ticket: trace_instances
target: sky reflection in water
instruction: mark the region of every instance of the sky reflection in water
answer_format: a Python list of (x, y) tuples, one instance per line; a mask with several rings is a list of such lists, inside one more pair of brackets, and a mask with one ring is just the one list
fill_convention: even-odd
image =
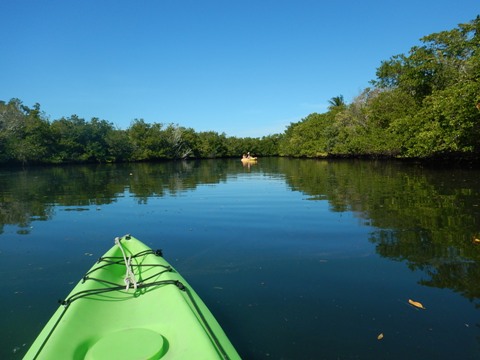
[[(4, 344), (0, 358), (20, 358), (56, 307), (56, 300), (67, 294), (93, 262), (111, 246), (115, 236), (131, 233), (154, 248), (163, 248), (166, 257), (190, 282), (214, 313), (243, 357), (250, 359), (349, 359), (354, 358), (425, 359), (476, 358), (479, 354), (478, 287), (480, 247), (472, 241), (479, 229), (479, 198), (478, 172), (430, 170), (404, 164), (348, 161), (337, 162), (279, 159), (264, 159), (247, 169), (237, 160), (181, 163), (84, 166), (6, 171), (0, 171), (1, 223), (1, 275), (9, 279), (1, 303), (7, 314), (0, 320)], [(410, 298), (422, 302), (428, 310), (418, 310), (407, 304)]]

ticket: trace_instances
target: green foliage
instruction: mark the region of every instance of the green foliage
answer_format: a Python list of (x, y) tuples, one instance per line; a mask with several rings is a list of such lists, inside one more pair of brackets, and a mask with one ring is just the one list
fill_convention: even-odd
[(86, 140), (85, 153), (82, 158), (87, 161), (105, 162), (109, 159), (108, 154), (108, 149), (106, 140), (107, 136), (113, 129), (113, 124), (107, 122), (107, 121), (96, 118), (92, 118), (90, 122), (86, 125)]
[(127, 131), (130, 142), (133, 148), (132, 160), (137, 161), (141, 161), (157, 159), (161, 156), (163, 148), (162, 144), (161, 131), (162, 125), (157, 123), (151, 124), (146, 123), (143, 119), (135, 119)]
[(76, 115), (73, 115), (69, 118), (62, 118), (52, 123), (49, 130), (55, 140), (54, 147), (54, 154), (50, 160), (55, 163), (70, 162), (105, 162), (111, 160), (109, 153), (109, 147), (107, 139), (111, 139), (114, 129), (112, 124), (94, 117), (89, 123)]
[(83, 129), (85, 126), (85, 121), (74, 114), (71, 118), (62, 118), (53, 122), (51, 125), (50, 129), (56, 141), (55, 148), (55, 156), (53, 160), (56, 162), (66, 162), (79, 161), (81, 155), (84, 151), (84, 140), (82, 135)]
[(253, 154), (264, 156), (277, 155), (277, 147), (281, 134), (261, 138), (242, 138), (230, 137), (213, 131), (197, 133), (192, 129), (188, 129), (174, 124), (147, 123), (142, 119), (135, 119), (127, 130), (116, 129), (111, 123), (93, 117), (89, 122), (75, 115), (61, 118), (52, 122), (47, 121), (37, 104), (31, 109), (25, 106), (16, 98), (7, 103), (0, 101), (0, 163), (71, 163), (144, 161), (195, 158), (241, 157), (242, 153), (249, 151)]
[(479, 153), (480, 117), (478, 111), (473, 105), (480, 90), (480, 84), (476, 81), (466, 83), (458, 83), (442, 91), (436, 91), (424, 100), (424, 105), (421, 109), (413, 118), (413, 124), (411, 124), (411, 130), (415, 131), (408, 144), (406, 154), (410, 156), (425, 157), (432, 154), (455, 153)]
[(280, 155), (286, 156), (309, 157), (323, 157), (327, 155), (329, 140), (328, 134), (332, 125), (332, 117), (327, 114), (320, 114), (314, 113), (297, 123), (292, 123), (287, 129), (283, 138), (281, 139), (279, 151)]
[(0, 160), (7, 161), (15, 160), (24, 164), (28, 162), (40, 162), (49, 155), (52, 139), (49, 132), (49, 124), (42, 112), (40, 110), (40, 105), (36, 104), (31, 108), (24, 106), (20, 100), (16, 99), (12, 99), (9, 103), (0, 102), (0, 152), (1, 150)]
[(130, 160), (132, 156), (133, 152), (133, 147), (129, 140), (127, 132), (117, 129), (113, 129), (108, 132), (105, 138), (105, 142), (108, 149), (108, 162), (122, 162)]
[(455, 29), (429, 35), (421, 39), (424, 45), (412, 47), (408, 55), (400, 54), (382, 62), (377, 71), (373, 89), (367, 88), (350, 104), (345, 104), (341, 96), (331, 98), (328, 112), (322, 116), (333, 116), (333, 122), (319, 124), (318, 114), (312, 114), (300, 122), (291, 124), (287, 129), (279, 150), (280, 155), (317, 157), (326, 154), (337, 156), (376, 156), (425, 158), (443, 156), (463, 156), (476, 157), (480, 152), (480, 24), (480, 16), (469, 23), (460, 25)]
[(198, 157), (203, 158), (219, 158), (227, 156), (226, 138), (226, 134), (219, 134), (213, 131), (208, 131), (206, 132), (201, 132), (198, 134), (197, 145), (197, 151)]
[(275, 134), (271, 135), (262, 137), (260, 141), (256, 141), (258, 147), (254, 153), (260, 156), (273, 156), (278, 155), (278, 150), (284, 136), (281, 134)]

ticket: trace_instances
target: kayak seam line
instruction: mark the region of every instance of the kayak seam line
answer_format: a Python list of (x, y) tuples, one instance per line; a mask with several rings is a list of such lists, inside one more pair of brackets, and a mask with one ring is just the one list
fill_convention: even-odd
[(51, 329), (48, 334), (45, 338), (35, 355), (33, 359), (33, 360), (37, 359), (43, 349), (54, 331), (59, 323), (63, 317), (68, 307), (68, 305), (67, 305), (57, 320), (54, 325)]
[(227, 353), (221, 344), (219, 340), (212, 329), (211, 329), (210, 325), (201, 311), (192, 295), (191, 295), (189, 287), (185, 287), (185, 291), (187, 295), (194, 307), (199, 316), (201, 321), (204, 325), (204, 326), (207, 331), (220, 354), (220, 355), (226, 360), (230, 359)]

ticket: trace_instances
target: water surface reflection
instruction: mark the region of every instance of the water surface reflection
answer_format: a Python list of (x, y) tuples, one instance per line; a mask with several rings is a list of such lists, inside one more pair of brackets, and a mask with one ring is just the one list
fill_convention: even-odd
[[(478, 307), (480, 303), (480, 244), (474, 241), (480, 232), (480, 188), (478, 171), (426, 169), (416, 165), (391, 162), (294, 160), (271, 158), (246, 167), (236, 160), (220, 160), (142, 164), (117, 164), (0, 170), (0, 241), (2, 262), (0, 274), (10, 279), (2, 306), (12, 311), (2, 319), (2, 336), (8, 344), (0, 357), (19, 356), (55, 306), (49, 302), (67, 292), (92, 262), (92, 254), (99, 255), (109, 247), (103, 240), (131, 231), (143, 240), (161, 239), (161, 245), (212, 309), (245, 358), (451, 358), (476, 358), (479, 348)], [(420, 312), (408, 306), (407, 301), (411, 296), (426, 303), (428, 310)], [(376, 340), (379, 333), (386, 334), (382, 341)]]

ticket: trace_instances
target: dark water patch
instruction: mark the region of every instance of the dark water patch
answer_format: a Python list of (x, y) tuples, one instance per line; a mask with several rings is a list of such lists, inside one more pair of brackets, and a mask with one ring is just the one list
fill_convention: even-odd
[[(163, 249), (165, 256), (191, 283), (213, 312), (243, 357), (250, 359), (366, 359), (377, 358), (400, 359), (475, 359), (479, 353), (480, 245), (475, 240), (480, 232), (480, 173), (475, 170), (426, 168), (415, 164), (375, 161), (261, 159), (252, 167), (243, 167), (239, 160), (88, 166), (0, 170), (0, 275), (5, 279), (1, 303), (5, 313), (0, 323), (3, 345), (0, 351), (0, 358), (21, 358), (29, 345), (56, 308), (58, 299), (64, 297), (96, 259), (112, 246), (114, 237), (131, 233), (152, 247)], [(417, 310), (407, 303), (409, 299), (420, 301), (427, 310)]]

